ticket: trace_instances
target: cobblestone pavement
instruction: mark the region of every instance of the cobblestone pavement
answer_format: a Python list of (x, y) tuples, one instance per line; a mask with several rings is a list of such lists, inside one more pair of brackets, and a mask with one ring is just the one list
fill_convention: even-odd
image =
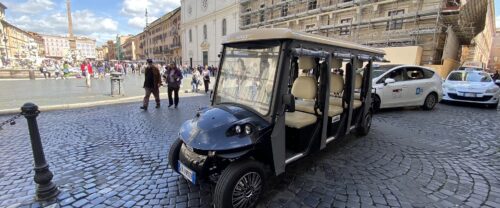
[[(466, 207), (500, 207), (500, 111), (467, 106), (441, 105), (431, 112), (411, 109), (383, 111), (375, 116), (371, 132), (365, 137), (349, 137), (331, 144), (326, 149), (287, 167), (287, 172), (279, 177), (272, 177), (259, 207)], [(47, 159), (55, 176), (54, 181), (62, 189), (55, 206), (68, 207), (210, 207), (212, 185), (193, 186), (167, 167), (167, 157), (169, 146), (176, 136), (178, 128), (184, 120), (193, 117), (195, 108), (208, 103), (208, 96), (181, 98), (180, 108), (176, 110), (163, 107), (142, 112), (138, 109), (139, 103), (42, 113), (38, 119)], [(0, 130), (0, 207), (36, 207), (42, 205), (33, 201), (34, 190), (31, 149), (25, 120), (20, 119), (17, 125)], [(1, 122), (7, 117), (0, 117)]]

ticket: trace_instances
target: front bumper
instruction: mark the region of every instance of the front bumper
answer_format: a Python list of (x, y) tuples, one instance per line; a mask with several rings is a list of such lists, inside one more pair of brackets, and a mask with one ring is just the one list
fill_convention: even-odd
[(200, 179), (206, 178), (210, 173), (209, 172), (209, 167), (211, 163), (211, 159), (208, 155), (201, 152), (196, 152), (195, 150), (188, 148), (184, 143), (181, 147), (179, 154), (179, 159), (181, 163), (193, 171), (196, 172), (197, 177)]
[(467, 97), (457, 93), (458, 92), (444, 92), (443, 95), (443, 100), (447, 101), (462, 102), (470, 103), (489, 104), (495, 104), (499, 102), (500, 93), (478, 93), (476, 97)]

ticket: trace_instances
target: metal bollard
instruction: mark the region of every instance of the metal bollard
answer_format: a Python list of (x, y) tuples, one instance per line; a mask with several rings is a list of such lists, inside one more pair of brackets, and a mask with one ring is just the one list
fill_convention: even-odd
[(25, 103), (21, 108), (22, 114), (27, 120), (31, 140), (31, 144), (33, 153), (34, 161), (34, 172), (35, 170), (34, 180), (36, 183), (36, 201), (46, 201), (51, 199), (55, 197), (59, 194), (59, 190), (55, 184), (51, 181), (53, 177), (53, 173), (49, 170), (49, 166), (46, 161), (42, 145), (38, 127), (36, 117), (39, 115), (38, 106), (32, 103)]

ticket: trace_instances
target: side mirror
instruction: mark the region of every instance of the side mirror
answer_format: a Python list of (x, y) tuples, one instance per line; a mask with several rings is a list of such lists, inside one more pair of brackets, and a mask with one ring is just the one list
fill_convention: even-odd
[(385, 85), (397, 82), (395, 80), (391, 78), (386, 78), (388, 79), (385, 79), (384, 83)]
[(496, 79), (498, 80), (495, 80), (495, 84), (499, 86), (500, 86), (500, 79)]
[(294, 112), (295, 110), (295, 99), (293, 95), (291, 94), (287, 94), (283, 96), (283, 102), (285, 106), (285, 110), (288, 112)]

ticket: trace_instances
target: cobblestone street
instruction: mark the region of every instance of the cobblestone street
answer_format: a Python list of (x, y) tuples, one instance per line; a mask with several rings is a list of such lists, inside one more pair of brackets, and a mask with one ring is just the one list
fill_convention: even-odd
[[(500, 111), (476, 107), (438, 104), (432, 112), (415, 109), (396, 109), (381, 112), (374, 117), (372, 129), (366, 137), (350, 137), (331, 143), (324, 151), (316, 153), (287, 167), (287, 172), (279, 177), (272, 177), (259, 207), (424, 207), (500, 207)], [(55, 181), (61, 191), (55, 207), (211, 207), (212, 185), (193, 186), (168, 167), (167, 156), (170, 145), (176, 137), (179, 126), (186, 120), (193, 117), (197, 108), (208, 104), (208, 96), (181, 98), (179, 109), (169, 109), (164, 102), (162, 108), (143, 112), (139, 110), (140, 103), (105, 106), (74, 110), (42, 112), (38, 118), (39, 125), (46, 156)], [(36, 207), (42, 205), (34, 201), (33, 162), (26, 121), (21, 117), (15, 126), (6, 126), (0, 133), (0, 207)], [(1, 116), (0, 121), (7, 120), (7, 116)]]

